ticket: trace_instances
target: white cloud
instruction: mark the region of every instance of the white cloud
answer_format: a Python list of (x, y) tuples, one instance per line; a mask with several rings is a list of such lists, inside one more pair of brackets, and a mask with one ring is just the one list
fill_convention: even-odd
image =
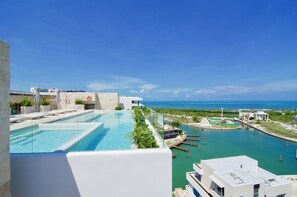
[(87, 88), (88, 88), (95, 91), (114, 90), (121, 89), (132, 89), (128, 91), (131, 93), (141, 93), (148, 92), (153, 89), (157, 87), (158, 87), (158, 85), (149, 83), (141, 79), (133, 77), (121, 76), (102, 76), (100, 77), (105, 79), (103, 80), (98, 81), (94, 82), (89, 82), (91, 83), (87, 84)]
[(267, 84), (251, 86), (237, 86), (233, 85), (223, 86), (219, 86), (211, 88), (205, 89), (199, 89), (195, 91), (196, 94), (201, 95), (229, 95), (227, 94), (235, 95), (257, 93), (279, 93), (289, 91), (297, 91), (297, 81), (293, 81), (292, 80), (288, 81), (283, 81), (275, 82)]
[(138, 88), (140, 88), (145, 91), (149, 91), (159, 86), (155, 84), (153, 84), (147, 83), (142, 85)]
[(105, 90), (111, 90), (119, 88), (117, 84), (112, 84), (104, 82), (96, 82), (94, 83), (90, 83), (86, 86), (90, 89), (98, 91)]
[(140, 91), (134, 90), (129, 90), (130, 93), (138, 93)]
[(164, 93), (177, 94), (175, 95), (182, 93), (189, 92), (192, 90), (188, 88), (175, 88), (173, 89), (163, 89), (157, 90), (157, 92)]

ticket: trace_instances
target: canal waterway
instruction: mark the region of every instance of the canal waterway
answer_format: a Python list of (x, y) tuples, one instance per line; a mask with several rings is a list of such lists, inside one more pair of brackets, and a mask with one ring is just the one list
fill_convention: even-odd
[[(173, 154), (176, 154), (176, 158), (173, 161), (173, 189), (179, 187), (184, 188), (187, 183), (186, 178), (186, 172), (193, 171), (193, 163), (196, 163), (203, 159), (208, 159), (241, 155), (246, 155), (257, 160), (260, 167), (279, 175), (297, 174), (297, 164), (296, 155), (297, 143), (294, 143), (265, 134), (257, 130), (247, 127), (237, 130), (206, 130), (202, 131), (201, 129), (183, 125), (180, 129), (190, 134), (200, 134), (200, 141), (195, 142), (190, 141), (199, 145), (196, 147), (185, 145), (180, 146), (190, 150), (190, 157), (188, 157), (186, 152), (174, 149), (172, 149)], [(204, 144), (204, 138), (206, 138), (206, 144)], [(282, 161), (280, 161), (280, 155), (282, 155)]]

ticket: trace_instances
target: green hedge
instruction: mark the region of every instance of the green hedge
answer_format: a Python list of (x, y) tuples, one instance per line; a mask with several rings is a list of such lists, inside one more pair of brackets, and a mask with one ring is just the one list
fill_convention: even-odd
[[(201, 116), (202, 117), (221, 117), (221, 110), (211, 110), (193, 109), (183, 109), (165, 108), (152, 108), (156, 111), (160, 113), (166, 114), (181, 115), (188, 115), (193, 117), (197, 117), (196, 121), (195, 122), (199, 120)], [(230, 118), (234, 117), (238, 117), (239, 114), (238, 111), (226, 110), (224, 110), (224, 117), (230, 117)]]
[(158, 147), (158, 146), (152, 132), (147, 126), (145, 122), (145, 118), (142, 113), (140, 109), (137, 107), (135, 107), (134, 110), (134, 129), (131, 135), (134, 141), (138, 146), (138, 148), (154, 148)]

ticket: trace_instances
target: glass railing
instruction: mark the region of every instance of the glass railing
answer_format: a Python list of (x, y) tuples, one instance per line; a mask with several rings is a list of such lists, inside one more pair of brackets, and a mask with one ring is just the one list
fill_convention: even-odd
[(142, 110), (145, 117), (149, 122), (152, 127), (154, 128), (154, 133), (153, 131), (154, 136), (158, 143), (161, 148), (163, 148), (167, 146), (164, 140), (164, 118), (163, 114), (157, 112), (152, 109), (145, 106), (142, 106)]
[(70, 147), (71, 143), (70, 142), (74, 143), (76, 139), (77, 140), (87, 131), (91, 128), (91, 125), (86, 125), (82, 124), (82, 119), (78, 116), (73, 118), (73, 122), (63, 122), (63, 119), (73, 115), (73, 113), (68, 113), (51, 115), (44, 113), (33, 112), (35, 113), (15, 115), (17, 116), (11, 116), (10, 121), (10, 153), (45, 153), (49, 152), (64, 151), (67, 147), (67, 143)]

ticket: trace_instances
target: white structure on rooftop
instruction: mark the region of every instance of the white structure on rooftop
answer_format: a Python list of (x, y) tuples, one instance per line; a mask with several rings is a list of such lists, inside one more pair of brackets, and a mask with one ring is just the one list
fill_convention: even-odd
[(271, 173), (259, 167), (258, 166), (258, 161), (246, 156), (238, 156), (234, 157), (222, 158), (218, 159), (202, 160), (200, 164), (193, 164), (195, 172), (188, 172), (186, 176), (189, 183), (186, 187), (186, 192), (188, 197), (225, 197), (242, 197), (240, 196), (249, 197), (265, 196), (270, 197), (280, 197), (291, 196), (292, 186), (290, 182)]
[(141, 106), (140, 100), (141, 102), (143, 99), (139, 97), (132, 97), (120, 96), (119, 99), (119, 105), (124, 109), (129, 110), (133, 109), (133, 107), (137, 106)]

